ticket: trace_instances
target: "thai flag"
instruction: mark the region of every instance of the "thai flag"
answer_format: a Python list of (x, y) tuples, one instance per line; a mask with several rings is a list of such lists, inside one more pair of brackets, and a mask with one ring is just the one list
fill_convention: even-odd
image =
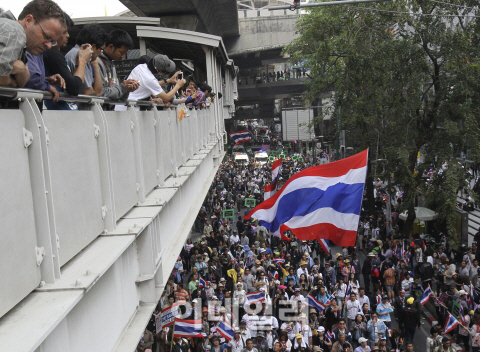
[(281, 174), (282, 163), (282, 159), (278, 159), (274, 161), (272, 165), (272, 185), (274, 185), (274, 189), (276, 189), (278, 179), (280, 172)]
[(445, 325), (444, 330), (444, 334), (446, 334), (448, 333), (457, 327), (459, 324), (458, 320), (448, 312), (448, 316)]
[(329, 241), (325, 239), (320, 239), (319, 244), (322, 250), (327, 254), (331, 253), (330, 252), (330, 248), (328, 243)]
[(248, 142), (252, 140), (251, 135), (252, 134), (248, 131), (244, 130), (243, 131), (239, 131), (230, 133), (230, 136), (234, 141), (237, 145), (237, 143)]
[(430, 287), (429, 284), (425, 290), (424, 291), (421, 300), (421, 304), (424, 305), (428, 302), (430, 298), (433, 294), (433, 292)]
[(308, 305), (316, 309), (320, 312), (321, 312), (325, 309), (325, 305), (317, 300), (310, 294), (307, 297), (307, 301)]
[(181, 337), (202, 337), (203, 329), (203, 325), (201, 320), (191, 320), (175, 319), (174, 332), (174, 338)]
[(264, 292), (249, 292), (251, 293), (246, 293), (246, 298), (249, 304), (258, 302), (262, 302), (265, 300), (265, 296)]
[(226, 339), (229, 340), (233, 340), (234, 336), (234, 330), (232, 326), (227, 322), (222, 321), (218, 324), (217, 328), (217, 332)]
[(325, 336), (329, 341), (333, 341), (335, 334), (333, 333), (329, 330), (328, 330), (325, 335)]
[(283, 264), (285, 263), (285, 259), (281, 258), (274, 258), (273, 261), (275, 264)]
[(275, 188), (273, 184), (266, 184), (264, 187), (264, 201), (265, 201), (271, 197), (275, 192)]
[(206, 288), (206, 281), (200, 276), (199, 280), (199, 284), (202, 284), (204, 288), (205, 286)]
[(470, 284), (469, 287), (469, 291), (468, 289), (469, 294), (468, 294), (466, 299), (468, 304), (469, 304), (470, 309), (476, 310), (476, 305), (474, 301), (474, 291), (473, 284)]
[(332, 294), (328, 299), (326, 302), (326, 305), (330, 305), (333, 301), (334, 299), (335, 301), (336, 297), (335, 293), (332, 293)]
[(278, 237), (287, 230), (291, 230), (296, 237), (301, 240), (313, 240), (327, 237), (339, 246), (354, 246), (355, 244), (367, 169), (367, 159), (368, 149), (358, 154), (342, 160), (309, 168), (299, 172), (290, 178), (276, 194), (256, 207), (247, 215), (246, 219), (254, 218), (260, 220), (260, 224), (266, 227), (270, 232)]

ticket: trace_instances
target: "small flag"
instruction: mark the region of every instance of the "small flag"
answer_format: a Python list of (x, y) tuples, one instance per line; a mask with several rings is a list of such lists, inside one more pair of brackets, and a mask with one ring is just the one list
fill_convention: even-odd
[(181, 337), (203, 337), (202, 332), (203, 334), (203, 325), (201, 320), (191, 320), (175, 319), (174, 332), (174, 338)]
[(203, 285), (203, 287), (206, 287), (206, 282), (200, 275), (199, 284)]
[(273, 261), (275, 264), (279, 264), (280, 265), (285, 263), (285, 259), (281, 258), (274, 258)]
[(321, 312), (325, 309), (325, 305), (316, 299), (310, 294), (307, 297), (307, 301), (308, 305), (316, 309), (320, 312)]
[(332, 293), (332, 294), (328, 299), (326, 302), (326, 305), (330, 305), (336, 297), (335, 293)]
[(329, 241), (328, 239), (320, 239), (319, 244), (322, 250), (327, 254), (331, 253), (330, 252)]
[(272, 180), (271, 184), (273, 185), (274, 189), (275, 192), (277, 188), (278, 175), (281, 173), (282, 165), (282, 159), (278, 159), (274, 161), (272, 165)]
[(425, 290), (424, 291), (421, 300), (421, 304), (424, 305), (428, 302), (430, 298), (433, 294), (433, 292), (430, 287), (429, 284)]
[(227, 322), (222, 321), (218, 324), (217, 328), (217, 332), (226, 339), (229, 340), (233, 340), (234, 336), (234, 330), (232, 326)]
[(230, 136), (234, 141), (237, 145), (237, 143), (248, 142), (252, 140), (250, 131), (243, 130), (241, 131), (239, 131), (230, 133)]
[(448, 317), (445, 324), (444, 330), (444, 334), (446, 334), (448, 333), (457, 327), (459, 324), (458, 320), (448, 312)]
[(258, 302), (262, 302), (265, 300), (265, 296), (264, 292), (249, 292), (251, 293), (246, 293), (246, 298), (249, 304)]
[(325, 336), (329, 341), (333, 341), (333, 339), (335, 336), (334, 332), (333, 334), (330, 330), (328, 331), (327, 331)]

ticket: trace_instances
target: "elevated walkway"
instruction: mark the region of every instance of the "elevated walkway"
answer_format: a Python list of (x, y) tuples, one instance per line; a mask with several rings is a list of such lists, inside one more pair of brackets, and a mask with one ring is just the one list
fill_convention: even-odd
[[(50, 92), (0, 87), (0, 99), (17, 103), (20, 108), (0, 109), (0, 170), (2, 174), (0, 211), (2, 245), (0, 249), (0, 350), (24, 352), (70, 351), (77, 352), (134, 351), (164, 289), (167, 280), (198, 213), (224, 155), (224, 119), (231, 117), (236, 96), (235, 67), (226, 54), (220, 37), (156, 27), (140, 26), (135, 30), (142, 33), (143, 51), (146, 37), (152, 43), (170, 35), (171, 55), (176, 53), (175, 39), (196, 50), (197, 59), (204, 67), (208, 83), (215, 92), (223, 92), (223, 98), (215, 100), (208, 109), (190, 109), (181, 117), (184, 106), (167, 107), (145, 101), (119, 102), (100, 97), (82, 96), (75, 97), (61, 96), (61, 100), (79, 104), (79, 111), (39, 110), (37, 103), (51, 98)], [(113, 111), (104, 107), (120, 104), (127, 105), (127, 111)]]

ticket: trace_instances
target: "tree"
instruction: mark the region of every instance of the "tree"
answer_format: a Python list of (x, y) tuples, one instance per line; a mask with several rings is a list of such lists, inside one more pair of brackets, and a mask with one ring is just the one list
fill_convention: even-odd
[[(340, 129), (347, 129), (356, 150), (370, 148), (370, 158), (386, 159), (386, 175), (393, 175), (392, 181), (405, 192), (401, 210), (408, 210), (409, 214), (404, 231), (409, 232), (413, 226), (415, 197), (418, 188), (423, 185), (422, 175), (435, 159), (440, 161), (451, 158), (468, 149), (478, 161), (480, 146), (479, 114), (480, 110), (480, 71), (479, 66), (480, 20), (474, 16), (479, 16), (478, 4), (473, 0), (427, 1), (398, 0), (394, 2), (363, 5), (320, 7), (301, 17), (297, 23), (298, 37), (285, 49), (295, 62), (306, 58), (311, 68), (311, 78), (306, 99), (313, 100), (321, 93), (335, 91), (335, 112), (340, 118)], [(452, 186), (442, 190), (450, 206), (441, 212), (445, 219), (447, 212), (454, 212), (456, 192)], [(417, 163), (417, 156), (422, 147), (425, 151), (424, 163)], [(436, 182), (432, 185), (441, 191), (441, 183)]]

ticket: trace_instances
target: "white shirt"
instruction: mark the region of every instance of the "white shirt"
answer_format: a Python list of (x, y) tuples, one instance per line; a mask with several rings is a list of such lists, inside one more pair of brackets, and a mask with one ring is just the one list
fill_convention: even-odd
[(365, 303), (369, 304), (368, 305), (369, 310), (370, 308), (370, 302), (369, 298), (365, 295), (362, 297), (358, 296), (358, 300), (360, 303), (362, 308)]
[(295, 334), (299, 334), (298, 333), (302, 334), (303, 338), (302, 340), (305, 345), (309, 346), (309, 337), (312, 337), (312, 332), (310, 326), (305, 324), (305, 325), (302, 326), (302, 324), (297, 322), (295, 328)]
[(356, 316), (359, 311), (361, 306), (359, 301), (357, 300), (353, 301), (349, 300), (347, 302), (347, 318), (353, 320), (354, 320)]
[[(127, 79), (134, 79), (139, 81), (140, 85), (138, 89), (133, 92), (130, 92), (128, 98), (130, 100), (141, 100), (149, 97), (152, 95), (157, 95), (164, 91), (163, 90), (160, 85), (158, 81), (153, 74), (148, 68), (147, 64), (142, 64), (136, 66), (129, 75)], [(118, 111), (126, 110), (128, 107), (121, 105), (116, 105), (115, 110)]]

